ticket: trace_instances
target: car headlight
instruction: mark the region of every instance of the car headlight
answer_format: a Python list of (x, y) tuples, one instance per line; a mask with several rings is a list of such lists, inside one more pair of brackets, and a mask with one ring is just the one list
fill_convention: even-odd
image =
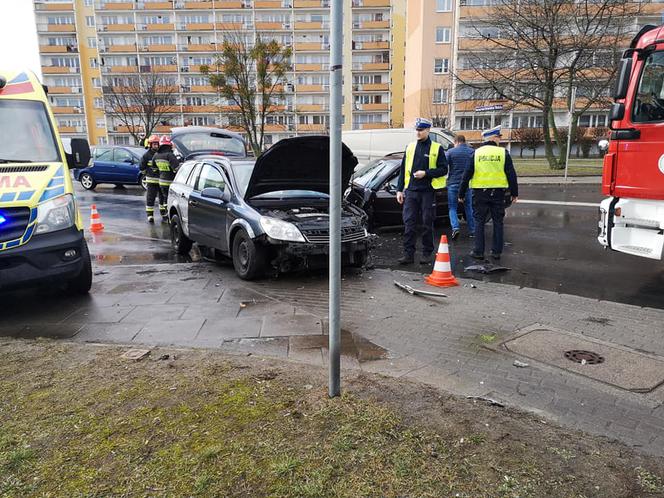
[(36, 234), (41, 234), (65, 229), (74, 225), (75, 215), (74, 198), (70, 193), (47, 201), (38, 205)]
[(270, 217), (261, 217), (260, 222), (262, 228), (267, 235), (275, 240), (279, 240), (297, 242), (305, 242), (305, 238), (299, 230), (294, 224)]

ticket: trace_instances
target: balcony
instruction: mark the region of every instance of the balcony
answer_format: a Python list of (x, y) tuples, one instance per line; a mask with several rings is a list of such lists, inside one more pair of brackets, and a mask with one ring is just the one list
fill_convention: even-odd
[(169, 10), (173, 9), (173, 1), (162, 1), (160, 2), (144, 2), (144, 10)]
[(125, 45), (120, 45), (100, 46), (99, 48), (100, 52), (123, 53), (136, 53), (136, 44), (127, 44)]
[(104, 66), (102, 72), (121, 73), (138, 73), (138, 66), (129, 66), (117, 65), (115, 66)]
[(78, 53), (78, 48), (74, 40), (73, 45), (40, 45), (39, 49), (41, 53)]
[(243, 2), (241, 1), (232, 1), (230, 0), (220, 1), (219, 0), (215, 2), (215, 9), (243, 9), (244, 7)]
[(294, 8), (330, 8), (330, 4), (329, 0), (294, 0)]
[(266, 124), (264, 128), (265, 133), (266, 132), (283, 132), (288, 131), (288, 126), (284, 124)]
[(210, 85), (193, 85), (189, 87), (189, 92), (194, 93), (216, 93), (216, 88)]
[(50, 66), (42, 66), (42, 74), (75, 74), (79, 73), (80, 69), (76, 67), (72, 67)]
[(298, 124), (297, 127), (297, 131), (300, 132), (322, 132), (326, 131), (326, 125), (324, 124)]
[(352, 8), (371, 7), (385, 7), (390, 8), (390, 0), (352, 0)]
[(176, 29), (174, 23), (157, 23), (155, 24), (146, 24), (140, 25), (142, 30), (153, 31), (172, 31)]
[(85, 132), (85, 128), (81, 126), (62, 126), (58, 125), (58, 129), (60, 134), (69, 133), (81, 133)]
[(254, 3), (254, 9), (273, 9), (288, 8), (286, 3), (279, 0), (256, 0)]
[(219, 30), (226, 31), (239, 31), (245, 29), (247, 29), (248, 25), (244, 25), (246, 24), (242, 22), (235, 22), (231, 23), (227, 22), (228, 23), (217, 23), (215, 27)]
[(326, 43), (314, 42), (315, 43), (305, 42), (295, 42), (295, 50), (299, 52), (318, 52), (322, 51), (326, 52), (330, 50), (330, 45)]
[[(173, 64), (171, 65), (161, 65), (149, 66), (147, 67), (151, 67), (152, 72), (160, 73), (173, 72), (177, 72), (177, 65)], [(142, 68), (144, 66), (141, 66), (141, 70)]]
[[(56, 32), (60, 33), (63, 32), (70, 33), (74, 33), (76, 30), (75, 24), (73, 23), (71, 24), (49, 24), (45, 25), (46, 27), (46, 31), (51, 32)], [(38, 26), (39, 30), (42, 31), (41, 26)]]
[(316, 22), (300, 21), (296, 21), (294, 26), (295, 30), (321, 30), (329, 28), (329, 22)]
[(329, 110), (329, 105), (325, 104), (296, 104), (296, 112), (320, 112)]
[[(320, 63), (294, 63), (294, 69), (299, 72), (306, 71), (324, 71), (324, 65)], [(327, 68), (328, 64), (325, 64), (325, 68)]]
[[(184, 9), (198, 9), (213, 10), (213, 2), (209, 0), (205, 1), (184, 1)], [(180, 6), (176, 3), (176, 7)]]
[(329, 91), (329, 85), (297, 85), (296, 89), (298, 93), (320, 93)]
[(378, 83), (376, 84), (353, 84), (353, 91), (356, 92), (383, 91), (389, 91), (389, 83)]
[(256, 21), (255, 25), (257, 30), (271, 30), (271, 31), (288, 29), (284, 23), (280, 22), (268, 22)]
[(354, 110), (359, 111), (389, 111), (389, 103), (370, 103), (368, 104), (354, 104)]
[(209, 43), (207, 44), (196, 44), (180, 45), (179, 48), (180, 51), (197, 52), (213, 52), (217, 50), (217, 44)]
[(174, 125), (158, 125), (154, 127), (153, 132), (153, 133), (166, 134), (170, 134)]
[[(478, 50), (490, 48), (497, 47), (496, 43), (490, 40), (487, 40), (480, 38), (459, 37), (459, 50)], [(494, 39), (502, 45), (507, 46), (514, 43), (507, 40)]]
[(382, 21), (353, 21), (353, 29), (389, 29), (390, 25), (390, 20), (384, 20)]
[(117, 10), (121, 11), (132, 10), (134, 5), (132, 2), (107, 2), (109, 3), (104, 3), (99, 6), (99, 10)]
[(353, 129), (371, 130), (374, 129), (388, 129), (389, 127), (389, 123), (385, 122), (376, 122), (372, 123), (354, 123), (353, 125)]
[(43, 3), (35, 3), (35, 10), (40, 11), (73, 11), (74, 7), (73, 2), (63, 2), (55, 3), (51, 2)]
[(389, 49), (389, 41), (372, 41), (368, 42), (354, 41), (352, 43), (352, 50), (374, 50)]
[(140, 47), (141, 51), (156, 52), (176, 52), (176, 45), (172, 44), (168, 45), (152, 44), (154, 45), (144, 45)]
[(462, 19), (466, 18), (479, 19), (484, 19), (488, 17), (491, 9), (484, 6), (460, 6), (460, 18)]
[(99, 31), (118, 32), (134, 32), (136, 29), (136, 25), (132, 24), (110, 24), (106, 25), (99, 25)]
[(52, 106), (51, 108), (54, 114), (82, 114), (82, 109), (79, 107), (70, 107), (56, 106)]
[[(48, 86), (48, 91), (49, 95), (56, 94), (65, 94), (80, 93), (80, 87), (57, 86)], [(75, 88), (78, 91), (74, 91)]]
[(218, 105), (184, 105), (181, 110), (185, 113), (218, 113), (220, 109)]
[(214, 23), (189, 23), (185, 24), (181, 24), (180, 27), (181, 30), (190, 31), (210, 31), (214, 30)]
[(353, 63), (351, 68), (355, 71), (385, 71), (389, 70), (389, 63), (375, 62), (377, 63)]
[(139, 126), (115, 125), (117, 126), (113, 126), (113, 131), (120, 133), (131, 133), (135, 132), (140, 133), (143, 131), (143, 127)]

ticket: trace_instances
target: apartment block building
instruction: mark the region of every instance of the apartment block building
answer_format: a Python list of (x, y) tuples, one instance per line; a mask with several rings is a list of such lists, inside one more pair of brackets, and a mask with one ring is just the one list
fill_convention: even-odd
[[(249, 45), (259, 36), (263, 39), (273, 39), (293, 49), (291, 64), (278, 112), (270, 117), (266, 132), (266, 144), (294, 134), (326, 133), (329, 120), (329, 0), (186, 0), (164, 1), (124, 0), (34, 0), (43, 76), (63, 136), (88, 138), (92, 144), (112, 143), (117, 144), (133, 143), (126, 125), (104, 114), (104, 98), (137, 73), (158, 73), (169, 88), (168, 103), (178, 110), (157, 126), (156, 133), (168, 133), (172, 127), (187, 125), (233, 126), (223, 108), (230, 103), (222, 102), (199, 69), (214, 62), (216, 49), (230, 33), (242, 33)], [(345, 23), (344, 54), (344, 129), (386, 128), (403, 124), (404, 61), (406, 0), (344, 0)]]

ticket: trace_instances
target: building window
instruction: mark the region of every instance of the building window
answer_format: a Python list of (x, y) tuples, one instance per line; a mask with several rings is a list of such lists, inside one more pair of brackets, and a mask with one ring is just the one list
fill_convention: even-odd
[(128, 136), (114, 136), (113, 138), (115, 146), (116, 145), (130, 145), (130, 137)]
[(85, 6), (89, 6), (88, 7), (93, 5), (93, 0), (85, 0), (84, 3)]
[(106, 145), (107, 143), (107, 137), (99, 137), (98, 140), (98, 145)]
[(92, 77), (92, 83), (95, 88), (101, 88), (101, 79), (99, 78), (94, 77), (93, 79)]
[(436, 43), (450, 43), (451, 39), (451, 29), (447, 27), (436, 27)]
[(434, 69), (434, 73), (437, 74), (445, 74), (449, 73), (449, 58), (437, 58), (436, 60), (435, 58)]
[(104, 128), (106, 127), (105, 120), (104, 118), (98, 118), (96, 121), (96, 127), (99, 128)]
[(436, 104), (444, 104), (448, 102), (448, 89), (444, 88), (446, 89), (434, 89), (433, 99), (433, 103)]
[(94, 107), (98, 109), (104, 108), (103, 107), (103, 100), (101, 97), (98, 97), (94, 98)]
[(97, 39), (94, 37), (89, 37), (87, 40), (88, 47), (91, 48), (97, 48)]
[(98, 60), (95, 58), (90, 58), (89, 63), (90, 61), (90, 67), (93, 68), (98, 68), (99, 66)]
[(88, 27), (92, 27), (95, 26), (95, 20), (94, 16), (86, 16), (86, 24)]
[(436, 11), (439, 12), (450, 12), (452, 9), (452, 0), (436, 0)]

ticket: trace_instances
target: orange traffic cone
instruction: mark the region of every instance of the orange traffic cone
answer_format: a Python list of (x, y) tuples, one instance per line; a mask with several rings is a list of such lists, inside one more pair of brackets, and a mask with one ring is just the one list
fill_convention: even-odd
[(425, 282), (431, 285), (441, 287), (449, 287), (459, 285), (458, 281), (452, 274), (449, 254), (448, 241), (446, 235), (442, 235), (432, 274), (425, 278)]
[(99, 232), (103, 231), (104, 227), (101, 221), (100, 216), (98, 212), (95, 203), (91, 207), (91, 218), (89, 230), (92, 232)]

